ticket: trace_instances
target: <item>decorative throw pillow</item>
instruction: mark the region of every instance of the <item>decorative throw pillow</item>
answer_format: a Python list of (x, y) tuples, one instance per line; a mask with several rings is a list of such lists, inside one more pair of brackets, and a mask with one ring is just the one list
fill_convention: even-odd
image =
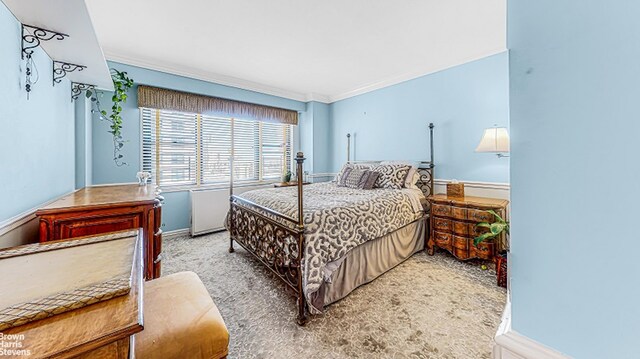
[(370, 170), (380, 173), (374, 187), (378, 188), (399, 189), (403, 188), (405, 181), (410, 169), (411, 169), (411, 165), (403, 164), (382, 164), (374, 166)]
[[(394, 164), (399, 164), (410, 165), (411, 167), (407, 176), (405, 182), (403, 186), (405, 188), (417, 188), (415, 185), (419, 177), (417, 170), (419, 169), (416, 166), (414, 161), (401, 161), (398, 160), (394, 161), (383, 161), (380, 163), (381, 165)], [(416, 177), (417, 173), (418, 176)]]
[(367, 170), (355, 168), (346, 168), (341, 177), (339, 183), (338, 181), (338, 186), (352, 188), (361, 188), (363, 178), (366, 174)]
[(344, 187), (360, 189), (373, 189), (373, 187), (379, 174), (376, 172), (371, 171), (367, 169), (347, 168), (341, 177), (341, 180), (337, 186)]
[(345, 170), (357, 168), (358, 169), (368, 169), (372, 166), (369, 164), (360, 164), (346, 163), (342, 168), (338, 174), (336, 176), (333, 182), (340, 184), (341, 183), (341, 179), (344, 174)]
[(377, 179), (379, 177), (379, 173), (370, 170), (366, 170), (366, 173), (362, 181), (363, 183), (361, 188), (367, 190), (373, 189)]

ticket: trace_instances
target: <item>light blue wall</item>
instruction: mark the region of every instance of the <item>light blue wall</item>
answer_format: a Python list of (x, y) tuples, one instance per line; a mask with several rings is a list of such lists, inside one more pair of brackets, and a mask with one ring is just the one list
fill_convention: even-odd
[(300, 150), (304, 152), (305, 158), (304, 169), (310, 173), (325, 173), (329, 171), (329, 158), (328, 153), (330, 145), (330, 141), (329, 130), (331, 125), (330, 120), (330, 106), (329, 104), (313, 101), (306, 103), (306, 112), (301, 116), (300, 125)]
[(79, 189), (91, 184), (92, 182), (92, 130), (93, 122), (91, 112), (91, 101), (84, 96), (81, 96), (74, 101), (75, 109), (75, 187)]
[(0, 222), (73, 190), (75, 181), (74, 126), (74, 110), (70, 98), (70, 84), (66, 79), (60, 84), (52, 86), (52, 62), (42, 49), (37, 49), (33, 55), (40, 77), (38, 83), (34, 85), (28, 101), (24, 87), (24, 63), (21, 59), (21, 28), (19, 23), (0, 1), (0, 197), (2, 201), (0, 208)]
[(637, 230), (640, 168), (637, 159), (640, 152), (640, 22), (640, 2), (595, 0), (584, 2), (549, 0), (511, 0), (508, 7), (508, 41), (511, 52), (510, 66), (512, 151), (512, 235), (511, 258), (512, 326), (514, 330), (576, 358), (640, 358), (640, 269), (635, 255), (640, 252), (640, 242)]
[[(140, 124), (139, 111), (137, 105), (137, 85), (141, 84), (231, 99), (295, 110), (302, 112), (306, 112), (306, 104), (302, 102), (217, 84), (123, 64), (110, 62), (109, 67), (124, 71), (133, 79), (136, 85), (130, 92), (127, 103), (123, 107), (123, 134), (125, 145), (122, 152), (127, 165), (119, 167), (114, 164), (112, 151), (113, 147), (112, 139), (108, 132), (108, 123), (104, 121), (93, 121), (92, 163), (93, 184), (106, 184), (136, 182), (136, 174), (140, 169), (141, 161)], [(165, 193), (165, 204), (163, 211), (164, 230), (168, 231), (190, 227), (190, 217), (189, 196), (188, 192)], [(106, 110), (111, 107), (110, 94), (105, 93), (102, 100), (102, 105)]]
[(305, 169), (311, 173), (315, 172), (313, 166), (314, 160), (314, 119), (313, 112), (314, 102), (307, 102), (305, 112), (301, 113), (299, 120), (299, 138), (298, 149), (304, 153), (306, 159), (305, 162)]
[(494, 155), (474, 152), (485, 128), (496, 125), (508, 127), (509, 96), (508, 57), (507, 52), (492, 56), (334, 103), (330, 105), (331, 118), (330, 135), (329, 170), (338, 171), (346, 159), (346, 133), (352, 133), (352, 155), (357, 160), (424, 160), (429, 158), (427, 124), (432, 121), (435, 125), (436, 178), (507, 183), (509, 179), (509, 159), (499, 159)]
[(330, 105), (318, 102), (314, 102), (313, 111), (313, 139), (314, 137), (313, 148), (314, 155), (313, 162), (313, 173), (326, 173), (330, 171), (330, 158), (328, 155), (330, 148), (330, 132), (331, 128), (330, 113)]

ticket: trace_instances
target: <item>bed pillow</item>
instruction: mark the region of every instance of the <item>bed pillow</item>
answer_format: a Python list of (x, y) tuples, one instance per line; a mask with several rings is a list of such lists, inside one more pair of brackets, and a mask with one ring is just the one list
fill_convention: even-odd
[(376, 182), (379, 176), (379, 173), (374, 171), (368, 170), (366, 170), (367, 173), (363, 179), (363, 184), (361, 188), (366, 190), (370, 190), (374, 188)]
[(376, 188), (400, 189), (403, 188), (408, 174), (411, 168), (411, 165), (405, 164), (381, 164), (375, 166), (371, 168), (371, 170), (379, 173), (379, 175), (374, 186)]
[(340, 187), (345, 187), (357, 189), (372, 189), (375, 183), (379, 173), (371, 171), (367, 169), (351, 168), (347, 168), (344, 172), (338, 185)]
[(417, 186), (417, 182), (418, 182), (420, 178), (420, 174), (416, 171), (413, 175), (410, 181), (409, 177), (408, 175), (407, 180), (405, 183), (405, 187), (411, 189), (421, 189)]
[(384, 161), (380, 163), (381, 165), (392, 164), (402, 164), (411, 166), (411, 169), (410, 169), (403, 186), (405, 188), (410, 188), (415, 189), (417, 188), (416, 184), (419, 178), (418, 169), (415, 164), (415, 162), (409, 161)]
[(363, 178), (366, 174), (367, 170), (350, 167), (345, 168), (341, 175), (340, 179), (337, 185), (341, 187), (356, 188), (361, 188)]
[(362, 169), (370, 169), (372, 165), (370, 164), (360, 164), (346, 163), (339, 172), (334, 179), (333, 182), (340, 184), (341, 183), (341, 179), (347, 169), (355, 169), (353, 168)]

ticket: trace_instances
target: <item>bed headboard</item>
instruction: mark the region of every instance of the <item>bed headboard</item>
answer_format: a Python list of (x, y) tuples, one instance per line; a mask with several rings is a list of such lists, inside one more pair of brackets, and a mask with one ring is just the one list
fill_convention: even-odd
[[(416, 184), (419, 189), (420, 187), (426, 198), (434, 193), (434, 169), (435, 167), (433, 145), (433, 138), (434, 124), (430, 122), (428, 126), (429, 130), (428, 134), (429, 138), (430, 160), (426, 161), (420, 161), (417, 167), (419, 178)], [(350, 156), (351, 152), (351, 134), (347, 133), (347, 163), (379, 163), (383, 161), (352, 161)], [(430, 208), (426, 208), (426, 212), (430, 212)], [(426, 206), (430, 206), (427, 203)]]

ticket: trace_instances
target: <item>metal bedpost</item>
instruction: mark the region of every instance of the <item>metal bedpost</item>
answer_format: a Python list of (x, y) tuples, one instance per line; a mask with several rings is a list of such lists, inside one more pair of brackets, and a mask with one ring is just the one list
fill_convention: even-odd
[(303, 263), (304, 247), (305, 243), (304, 236), (303, 195), (303, 163), (305, 159), (303, 153), (304, 152), (298, 152), (295, 159), (297, 164), (296, 174), (297, 178), (298, 204), (298, 223), (297, 227), (298, 231), (298, 255), (297, 259), (298, 261), (297, 282), (298, 296), (297, 300), (298, 308), (297, 324), (302, 326), (306, 324), (307, 319), (306, 308), (306, 302), (303, 290), (303, 279), (302, 275), (303, 271)]
[(431, 168), (431, 178), (430, 182), (431, 186), (431, 195), (433, 195), (434, 187), (434, 166), (435, 168), (434, 159), (434, 147), (433, 142), (434, 124), (430, 123), (428, 127), (429, 127), (430, 137), (430, 163), (429, 167)]

